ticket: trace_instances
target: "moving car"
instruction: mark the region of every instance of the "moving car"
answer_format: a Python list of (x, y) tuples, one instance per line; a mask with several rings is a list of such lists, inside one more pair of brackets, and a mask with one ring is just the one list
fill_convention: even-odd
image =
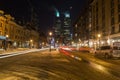
[(80, 47), (79, 50), (81, 52), (85, 52), (94, 53), (95, 50), (93, 48), (89, 47)]

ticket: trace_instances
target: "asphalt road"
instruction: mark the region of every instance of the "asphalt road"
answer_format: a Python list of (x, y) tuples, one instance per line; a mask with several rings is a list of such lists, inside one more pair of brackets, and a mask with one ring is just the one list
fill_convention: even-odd
[(39, 52), (33, 52), (25, 54), (20, 55), (12, 56), (5, 58), (1, 58), (0, 61), (0, 80), (120, 80), (120, 60), (105, 60), (97, 58), (91, 55), (86, 53), (74, 52), (68, 52), (64, 51), (59, 53), (60, 52), (52, 51), (53, 52), (45, 51), (41, 51)]

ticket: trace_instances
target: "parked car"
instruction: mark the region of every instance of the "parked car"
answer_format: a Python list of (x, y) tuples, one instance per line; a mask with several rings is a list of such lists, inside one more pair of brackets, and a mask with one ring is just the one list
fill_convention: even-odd
[(113, 43), (113, 46), (107, 45), (109, 46), (101, 46), (100, 48), (95, 51), (95, 55), (97, 56), (101, 56), (106, 58), (110, 58), (115, 57), (120, 58), (120, 45), (117, 44), (119, 43)]
[(120, 42), (114, 42), (113, 45), (113, 49), (112, 54), (113, 52), (112, 56), (114, 57), (116, 57), (120, 58)]
[(100, 48), (96, 49), (95, 54), (95, 56), (101, 56), (107, 58), (113, 57), (112, 56), (112, 47), (110, 46), (101, 46)]

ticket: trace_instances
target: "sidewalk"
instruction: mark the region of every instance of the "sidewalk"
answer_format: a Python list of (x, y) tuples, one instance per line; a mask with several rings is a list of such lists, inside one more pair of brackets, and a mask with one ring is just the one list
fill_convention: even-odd
[[(30, 48), (17, 48), (15, 49), (8, 49), (6, 50), (0, 49), (0, 57), (1, 55), (12, 54), (17, 52), (26, 51), (33, 51), (37, 50), (35, 51), (43, 50), (45, 49)], [(51, 50), (51, 51), (50, 53), (49, 48), (47, 48), (49, 49), (45, 48), (47, 51), (44, 52), (55, 54), (59, 52), (58, 50)]]
[[(0, 49), (0, 55), (5, 54), (12, 53), (20, 51), (31, 50), (30, 48), (18, 48), (14, 49), (8, 49), (6, 50)], [(34, 48), (33, 47), (33, 49), (34, 49)]]

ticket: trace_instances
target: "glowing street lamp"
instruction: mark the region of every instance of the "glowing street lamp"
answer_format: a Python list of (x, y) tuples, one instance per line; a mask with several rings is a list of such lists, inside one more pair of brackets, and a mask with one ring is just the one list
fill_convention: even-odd
[(31, 42), (33, 42), (32, 38), (30, 41)]
[(52, 36), (52, 32), (49, 32), (49, 35)]
[(102, 37), (100, 36), (102, 35), (98, 34), (98, 38)]
[(30, 43), (30, 48), (32, 48), (33, 44), (33, 40), (31, 38), (29, 45)]
[(7, 50), (8, 44), (7, 42), (9, 35), (5, 35), (6, 39), (4, 41), (4, 50)]
[(51, 51), (51, 40), (52, 32), (49, 32), (50, 40), (50, 53)]
[(6, 35), (6, 38), (10, 37), (8, 36), (10, 35)]

